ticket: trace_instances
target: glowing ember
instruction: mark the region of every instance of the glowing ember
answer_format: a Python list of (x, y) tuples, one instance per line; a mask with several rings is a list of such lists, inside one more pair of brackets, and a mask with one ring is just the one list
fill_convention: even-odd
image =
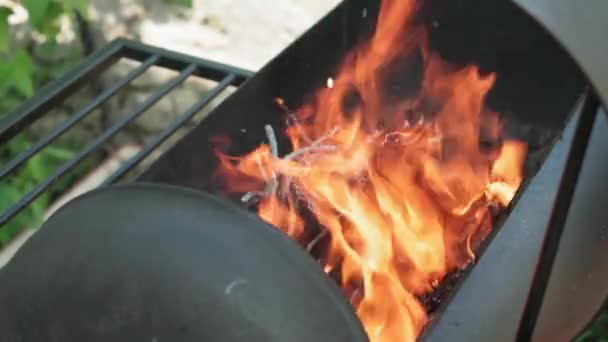
[[(489, 231), (497, 210), (509, 205), (521, 182), (523, 164), (527, 151), (525, 143), (503, 139), (499, 116), (484, 107), (484, 99), (495, 80), (494, 74), (482, 75), (475, 66), (457, 68), (449, 65), (427, 49), (425, 28), (412, 24), (417, 3), (413, 0), (385, 0), (382, 5), (375, 34), (370, 40), (350, 53), (336, 76), (327, 80), (327, 86), (317, 90), (315, 101), (302, 107), (292, 115), (286, 132), (294, 151), (283, 157), (278, 156), (278, 146), (271, 127), (266, 127), (269, 143), (242, 157), (230, 157), (217, 152), (221, 163), (219, 174), (229, 192), (245, 193), (243, 201), (259, 200), (258, 212), (261, 217), (301, 243), (316, 257), (330, 275), (337, 278), (356, 311), (372, 341), (414, 341), (429, 318), (419, 298), (431, 292), (450, 271), (460, 268), (474, 258), (473, 252)], [(394, 74), (389, 66), (417, 54), (421, 56), (424, 71), (415, 96), (394, 96), (384, 86)]]

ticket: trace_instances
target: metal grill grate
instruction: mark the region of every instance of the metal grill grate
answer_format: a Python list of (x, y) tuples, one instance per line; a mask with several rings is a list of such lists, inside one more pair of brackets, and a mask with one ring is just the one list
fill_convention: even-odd
[(163, 84), (152, 94), (91, 140), (74, 156), (62, 165), (52, 174), (37, 185), (28, 193), (0, 214), (0, 229), (58, 180), (69, 172), (93, 152), (190, 77), (197, 77), (220, 82), (145, 144), (141, 150), (104, 181), (103, 186), (117, 182), (199, 112), (229, 86), (239, 86), (254, 74), (249, 71), (124, 39), (117, 39), (87, 58), (66, 75), (42, 88), (35, 96), (0, 121), (0, 145), (5, 143), (36, 120), (60, 104), (84, 84), (91, 81), (122, 58), (142, 63), (110, 86), (31, 146), (5, 165), (0, 167), (0, 181), (16, 171), (25, 163), (100, 106), (128, 84), (153, 66), (161, 67), (179, 72), (177, 76)]

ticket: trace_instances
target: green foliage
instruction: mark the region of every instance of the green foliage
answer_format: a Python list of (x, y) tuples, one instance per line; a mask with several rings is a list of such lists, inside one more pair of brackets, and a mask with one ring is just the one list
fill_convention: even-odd
[(88, 18), (88, 10), (87, 12), (88, 5), (88, 1), (86, 0), (63, 0), (64, 5), (66, 9), (67, 10), (71, 10), (79, 12), (80, 15), (85, 18)]
[(18, 49), (14, 54), (11, 63), (11, 78), (15, 89), (24, 97), (29, 97), (33, 95), (34, 89), (33, 80), (34, 70), (32, 61), (28, 53), (22, 49)]
[(11, 109), (21, 100), (33, 95), (34, 89), (34, 66), (30, 56), (24, 49), (17, 49), (9, 55), (5, 56), (0, 64), (0, 95), (4, 102), (0, 104), (0, 110), (5, 111)]
[[(4, 113), (12, 109), (26, 98), (32, 96), (36, 87), (58, 74), (56, 66), (42, 66), (34, 61), (34, 53), (12, 41), (8, 18), (12, 12), (10, 8), (0, 7), (0, 99), (0, 113)], [(57, 36), (60, 31), (59, 21), (61, 17), (76, 11), (86, 17), (88, 0), (22, 0), (22, 4), (28, 12), (29, 23), (32, 29), (44, 37), (45, 41), (37, 49), (41, 56), (54, 56), (61, 50), (57, 42)], [(69, 59), (76, 57), (74, 53), (67, 55), (63, 62), (69, 64)], [(64, 67), (59, 69), (64, 72)]]
[(608, 342), (608, 312), (605, 310), (603, 314), (601, 314), (591, 327), (576, 341), (578, 342)]
[[(0, 183), (0, 211), (4, 211), (46, 178), (54, 172), (55, 168), (71, 157), (74, 153), (72, 149), (61, 147), (50, 146), (43, 151), (30, 159), (17, 175), (12, 176)], [(52, 193), (46, 192), (39, 197), (25, 210), (18, 215), (0, 230), (0, 247), (9, 242), (11, 238), (24, 228), (37, 226), (42, 220), (45, 210), (50, 204), (51, 197)], [(28, 136), (24, 134), (20, 134), (0, 149), (0, 158), (6, 156), (14, 156), (28, 148), (30, 144), (30, 140)]]
[(12, 14), (12, 10), (8, 8), (4, 7), (0, 7), (0, 53), (5, 53), (8, 49), (9, 45), (10, 35), (8, 21), (8, 17)]
[[(29, 13), (29, 28), (43, 38), (43, 43), (32, 46), (26, 42), (19, 42), (14, 39), (8, 19), (12, 13), (11, 9), (0, 6), (0, 117), (14, 109), (26, 99), (32, 96), (38, 87), (61, 73), (80, 56), (80, 51), (74, 49), (68, 50), (57, 43), (57, 37), (60, 31), (60, 19), (64, 16), (76, 11), (86, 18), (88, 0), (22, 0), (21, 3)], [(47, 147), (33, 157), (14, 174), (0, 181), (0, 212), (4, 211), (54, 172), (56, 168), (72, 156), (77, 149), (76, 146), (55, 145)], [(44, 193), (0, 230), (0, 248), (9, 241), (24, 228), (37, 226), (42, 219), (46, 209), (56, 194), (66, 189), (74, 179), (67, 178), (60, 181), (49, 191)], [(0, 166), (5, 164), (31, 145), (32, 140), (27, 133), (22, 133), (0, 147)], [(45, 58), (44, 62), (38, 58)]]
[(79, 12), (83, 17), (87, 18), (87, 12), (88, 0), (22, 0), (22, 4), (27, 10), (29, 14), (29, 20), (32, 27), (49, 38), (53, 38), (59, 31), (58, 19), (63, 15), (70, 12), (75, 11)]
[(8, 22), (8, 18), (12, 12), (9, 8), (4, 7), (0, 7), (0, 97), (2, 100), (0, 103), (0, 110), (3, 112), (14, 107), (18, 102), (24, 98), (32, 95), (34, 87), (33, 82), (33, 64), (30, 56), (24, 49), (20, 48), (12, 49), (12, 44), (10, 34), (10, 28)]
[(51, 1), (47, 0), (22, 0), (22, 5), (27, 9), (29, 17), (29, 21), (34, 28), (42, 32), (42, 27), (56, 19), (55, 16), (49, 16), (47, 13), (50, 7)]
[(164, 0), (167, 2), (176, 4), (182, 6), (190, 8), (194, 5), (193, 4), (192, 0)]

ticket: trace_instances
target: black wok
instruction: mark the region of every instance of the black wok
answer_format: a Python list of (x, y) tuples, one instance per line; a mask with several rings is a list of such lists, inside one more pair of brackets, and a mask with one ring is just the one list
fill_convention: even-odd
[(367, 340), (360, 323), (337, 287), (296, 244), (251, 213), (210, 195), (174, 187), (146, 184), (134, 184), (93, 191), (70, 202), (50, 218), (0, 273), (0, 341), (154, 341), (158, 342), (201, 341), (322, 341), (351, 342)]

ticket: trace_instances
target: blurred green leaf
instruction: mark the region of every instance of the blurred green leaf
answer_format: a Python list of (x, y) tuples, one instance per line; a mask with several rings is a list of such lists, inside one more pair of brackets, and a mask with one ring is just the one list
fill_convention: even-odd
[(69, 148), (61, 147), (50, 146), (45, 149), (46, 153), (51, 157), (55, 159), (63, 161), (72, 158), (75, 154), (74, 150)]
[(28, 53), (24, 50), (21, 49), (16, 51), (13, 60), (13, 68), (12, 73), (13, 83), (15, 87), (23, 96), (28, 97), (32, 96), (34, 92), (33, 75), (34, 70), (33, 65), (31, 58)]
[(52, 0), (22, 0), (22, 5), (27, 9), (29, 16), (29, 20), (33, 27), (40, 30), (43, 24), (47, 19), (46, 15)]
[(42, 222), (45, 214), (46, 209), (50, 204), (50, 197), (48, 193), (43, 193), (42, 195), (30, 204), (30, 207), (32, 215), (31, 221), (29, 223), (30, 228), (34, 228), (39, 226)]
[[(80, 48), (74, 48), (75, 52), (65, 49), (70, 47), (58, 44), (57, 36), (60, 31), (60, 18), (65, 15), (71, 15), (75, 10), (86, 18), (89, 0), (17, 0), (25, 7), (29, 15), (29, 25), (35, 32), (44, 35), (43, 44), (36, 44), (32, 53), (24, 49), (11, 48), (17, 42), (11, 40), (11, 30), (7, 20), (12, 11), (0, 5), (0, 116), (12, 110), (26, 98), (32, 96), (36, 88), (49, 79), (57, 77), (76, 60), (82, 57)], [(12, 205), (55, 171), (57, 167), (73, 156), (78, 147), (59, 144), (52, 144), (33, 157), (14, 174), (0, 182), (0, 212)], [(72, 185), (77, 178), (89, 169), (95, 161), (90, 158), (79, 165), (69, 174), (58, 181), (0, 229), (0, 248), (25, 228), (35, 228), (41, 221), (47, 207), (56, 196)], [(25, 132), (14, 137), (4, 144), (0, 144), (0, 166), (4, 164), (32, 145), (32, 138)], [(37, 63), (40, 59), (49, 63)]]
[[(3, 101), (7, 99), (4, 93), (7, 92), (8, 88), (11, 86), (12, 82), (11, 74), (12, 72), (12, 68), (10, 64), (0, 59), (0, 95), (2, 99), (3, 97)], [(4, 102), (0, 102), (1, 105)]]
[(55, 56), (59, 47), (59, 45), (56, 40), (48, 40), (37, 46), (36, 51), (37, 55), (51, 58)]
[(20, 194), (18, 190), (8, 182), (2, 182), (0, 185), (0, 210), (3, 210), (9, 207), (13, 203), (20, 198)]
[(12, 10), (6, 7), (0, 7), (0, 53), (8, 50), (10, 39), (10, 31), (8, 21), (8, 17), (13, 13)]
[(58, 19), (65, 13), (65, 7), (59, 2), (53, 1), (49, 3), (45, 15), (44, 21), (41, 24), (39, 28), (40, 33), (44, 34), (48, 40), (54, 41), (60, 30), (59, 21)]
[(74, 10), (76, 11), (85, 18), (88, 18), (88, 0), (64, 0), (64, 4), (68, 10)]
[(171, 2), (181, 6), (188, 7), (192, 7), (193, 5), (193, 4), (192, 0), (169, 0), (169, 2)]
[(52, 170), (45, 163), (43, 154), (35, 154), (30, 160), (26, 167), (28, 168), (33, 180), (37, 183), (42, 182)]
[[(21, 104), (22, 102), (18, 97), (11, 95), (10, 96), (6, 96), (2, 97), (2, 101), (0, 101), (0, 118), (5, 114), (10, 112), (14, 110), (17, 106)], [(2, 96), (2, 94), (0, 91), (0, 96)]]
[(12, 138), (4, 147), (6, 148), (9, 154), (15, 155), (28, 148), (30, 145), (29, 137), (23, 133), (21, 133)]

